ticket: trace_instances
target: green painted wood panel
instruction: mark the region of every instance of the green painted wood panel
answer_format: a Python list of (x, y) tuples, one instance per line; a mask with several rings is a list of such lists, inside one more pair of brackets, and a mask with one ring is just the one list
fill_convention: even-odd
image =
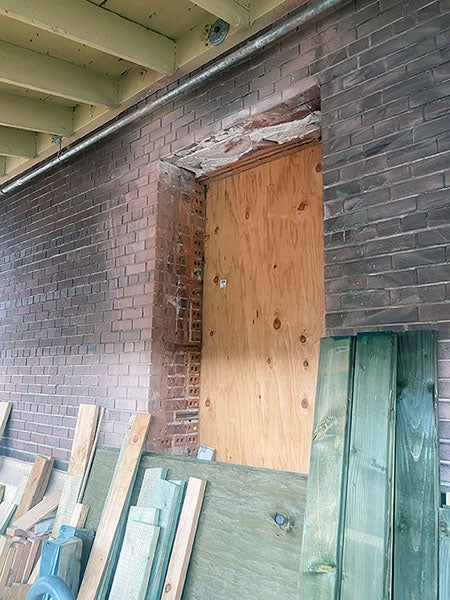
[(356, 345), (353, 399), (350, 439), (350, 445), (342, 570), (341, 599), (346, 600), (385, 600), (391, 598), (391, 583), (393, 504), (393, 473), (394, 453), (396, 354), (396, 335), (389, 333), (358, 334)]
[(351, 405), (353, 378), (354, 338), (343, 337), (321, 339), (312, 447), (305, 514), (303, 540), (300, 567), (298, 598), (312, 600), (333, 599), (339, 596), (342, 538), (341, 516), (344, 512), (347, 474), (349, 419)]
[(438, 596), (438, 511), (440, 499), (438, 426), (437, 417), (437, 343), (435, 331), (410, 331), (398, 335), (398, 380), (399, 392), (397, 405), (395, 540), (394, 553), (394, 600), (435, 600)]
[[(159, 455), (145, 454), (142, 459), (131, 504), (136, 503), (145, 468), (159, 467), (168, 469), (169, 479), (187, 480), (189, 476), (201, 478), (208, 481), (193, 552), (188, 572), (183, 600), (288, 600), (296, 597), (298, 584), (298, 567), (300, 558), (307, 477), (301, 474), (268, 470)], [(118, 451), (98, 449), (83, 501), (92, 505), (86, 526), (96, 528), (101, 514), (98, 504), (104, 503), (104, 489), (112, 475)], [(287, 517), (286, 524), (280, 527), (275, 524), (274, 517), (277, 513)]]
[(145, 597), (148, 600), (160, 600), (163, 586), (178, 522), (186, 483), (183, 481), (168, 481), (160, 479), (157, 483), (154, 496), (152, 500), (152, 505), (160, 510), (160, 519), (161, 531), (151, 571), (149, 584)]
[(444, 507), (439, 510), (440, 518), (439, 561), (439, 600), (450, 600), (450, 507)]

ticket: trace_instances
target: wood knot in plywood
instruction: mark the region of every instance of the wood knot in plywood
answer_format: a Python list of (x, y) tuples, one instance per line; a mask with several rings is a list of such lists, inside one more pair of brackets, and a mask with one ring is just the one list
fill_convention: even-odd
[(281, 321), (277, 316), (273, 321), (273, 327), (276, 331), (280, 330), (281, 326)]

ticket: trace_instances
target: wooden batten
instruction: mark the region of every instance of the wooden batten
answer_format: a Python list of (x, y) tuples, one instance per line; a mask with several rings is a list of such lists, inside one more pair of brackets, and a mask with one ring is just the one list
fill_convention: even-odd
[(193, 545), (207, 482), (203, 480), (195, 478), (189, 478), (185, 497), (168, 567), (161, 598), (163, 600), (181, 600), (188, 567)]
[(3, 434), (12, 409), (12, 402), (0, 402), (0, 438)]
[(99, 415), (103, 415), (98, 406), (91, 404), (80, 404), (77, 421), (72, 447), (68, 470), (64, 485), (61, 499), (52, 532), (52, 537), (56, 538), (58, 534), (60, 526), (71, 522), (76, 507), (80, 500), (85, 483), (85, 479), (88, 473), (97, 442), (101, 419), (100, 420)]
[(123, 519), (124, 515), (128, 509), (131, 494), (151, 419), (150, 414), (138, 414), (131, 420), (128, 433), (124, 441), (113, 479), (102, 515), (83, 580), (78, 595), (78, 600), (100, 600), (104, 597), (105, 591), (101, 590), (104, 573), (112, 566), (107, 564), (110, 558), (116, 536), (120, 537), (122, 533), (120, 529), (124, 526)]
[(61, 493), (59, 490), (51, 493), (19, 518), (14, 518), (14, 520), (11, 527), (20, 530), (26, 531), (32, 528), (37, 523), (53, 512), (58, 506), (61, 497)]
[(19, 518), (41, 501), (45, 493), (52, 469), (54, 460), (52, 457), (37, 456), (29, 475), (25, 489), (15, 514), (15, 519)]

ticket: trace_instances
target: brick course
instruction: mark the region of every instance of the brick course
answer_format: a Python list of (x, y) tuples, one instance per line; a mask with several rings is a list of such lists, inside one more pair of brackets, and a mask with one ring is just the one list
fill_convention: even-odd
[(181, 454), (196, 449), (200, 339), (191, 339), (193, 324), (199, 332), (200, 298), (198, 274), (184, 261), (188, 255), (201, 261), (202, 195), (192, 176), (166, 164), (180, 151), (295, 98), (312, 78), (320, 86), (324, 159), (325, 275), (328, 334), (345, 334), (368, 330), (432, 327), (439, 330), (439, 353), (442, 480), (450, 490), (450, 344), (449, 285), (450, 219), (449, 196), (450, 8), (445, 0), (359, 0), (293, 34), (186, 97), (177, 100), (0, 203), (0, 317), (0, 398), (14, 401), (14, 408), (2, 449), (10, 455), (28, 459), (36, 452), (51, 452), (63, 465), (67, 460), (77, 405), (84, 401), (96, 401), (108, 408), (101, 443), (119, 445), (130, 412), (149, 409), (156, 414), (151, 431), (151, 447)]

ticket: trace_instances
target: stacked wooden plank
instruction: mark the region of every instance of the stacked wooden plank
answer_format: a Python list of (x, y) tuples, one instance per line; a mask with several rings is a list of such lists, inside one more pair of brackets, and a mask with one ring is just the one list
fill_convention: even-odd
[[(92, 461), (99, 424), (99, 409), (92, 405), (80, 405), (69, 466), (69, 471), (63, 491), (56, 490), (45, 495), (52, 470), (54, 460), (50, 457), (37, 456), (28, 476), (24, 477), (16, 492), (13, 501), (0, 503), (0, 531), (6, 534), (0, 537), (0, 597), (19, 598), (25, 595), (31, 584), (38, 578), (41, 547), (44, 541), (49, 538), (49, 533), (40, 534), (39, 525), (48, 517), (56, 514), (54, 531), (63, 523), (79, 527), (83, 525), (87, 514), (87, 507), (77, 502), (87, 476), (90, 463)], [(0, 415), (10, 414), (0, 405)], [(0, 416), (0, 430), (5, 428)], [(77, 486), (73, 483), (77, 477)]]
[(167, 480), (167, 469), (157, 468), (146, 470), (136, 502), (132, 507), (131, 499), (143, 448), (150, 421), (150, 415), (139, 414), (132, 419), (120, 453), (98, 528), (93, 547), (78, 596), (79, 600), (96, 599), (161, 600), (164, 588), (167, 598), (180, 598), (198, 520), (206, 482), (192, 478), (188, 481), (186, 497), (183, 505), (185, 482), (176, 480)]
[(60, 493), (56, 492), (44, 497), (53, 464), (53, 458), (37, 456), (29, 475), (23, 479), (16, 492), (14, 499), (7, 506), (1, 528), (7, 533), (1, 537), (2, 550), (0, 554), (0, 597), (5, 596), (13, 597), (11, 587), (15, 586), (15, 593), (20, 595), (23, 589), (22, 585), (28, 582), (35, 567), (43, 540), (47, 539), (48, 535), (35, 534), (33, 528), (39, 521), (52, 513), (58, 505)]
[[(327, 598), (436, 600), (438, 595), (439, 484), (437, 414), (437, 346), (435, 333), (430, 331), (412, 331), (395, 335), (388, 332), (322, 340), (312, 450), (299, 578), (298, 598), (312, 600)], [(445, 523), (446, 513), (441, 512), (441, 522)], [(446, 537), (441, 535), (441, 542), (445, 547)]]

